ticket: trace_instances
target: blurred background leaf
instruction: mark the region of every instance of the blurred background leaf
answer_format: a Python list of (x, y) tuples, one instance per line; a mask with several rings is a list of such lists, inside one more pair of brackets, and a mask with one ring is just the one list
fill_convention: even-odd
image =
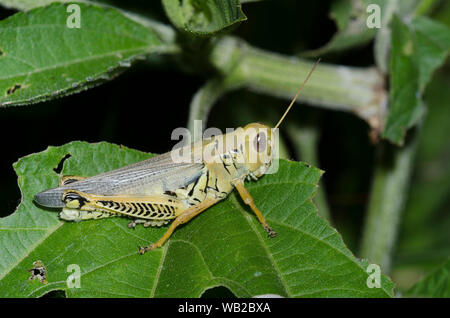
[[(331, 4), (329, 16), (335, 21), (337, 28), (337, 32), (329, 42), (323, 47), (303, 53), (306, 56), (318, 56), (334, 52), (348, 49), (366, 44), (372, 39), (375, 34), (377, 29), (373, 28), (371, 29), (367, 27), (367, 19), (369, 15), (366, 10), (369, 4), (375, 4), (379, 5), (385, 1), (380, 0), (378, 1), (368, 0), (335, 0)], [(384, 6), (380, 7), (384, 9)]]
[(392, 44), (390, 70), (391, 80), (389, 113), (383, 133), (383, 137), (388, 139), (394, 143), (401, 145), (406, 134), (406, 130), (416, 124), (423, 114), (424, 110), (422, 96), (425, 87), (435, 69), (444, 63), (450, 49), (450, 28), (423, 17), (415, 18), (410, 26), (404, 23), (400, 17), (394, 16), (392, 23)]
[(240, 0), (162, 0), (165, 11), (172, 23), (178, 28), (184, 31), (199, 35), (211, 35), (228, 28), (235, 24), (247, 19), (241, 8)]
[[(114, 10), (80, 4), (82, 28), (69, 28), (66, 22), (70, 13), (66, 13), (66, 5), (54, 4), (48, 7), (34, 9), (26, 14), (19, 13), (0, 22), (0, 36), (2, 40), (0, 50), (0, 67), (2, 71), (0, 81), (0, 106), (30, 104), (81, 91), (112, 78), (120, 71), (129, 67), (134, 60), (147, 54), (165, 51), (165, 46), (156, 33), (131, 20)], [(64, 39), (64, 41), (53, 41), (48, 39)]]
[(412, 287), (405, 295), (409, 297), (427, 297), (446, 298), (450, 298), (450, 259), (438, 268), (433, 271), (422, 280)]
[[(0, 4), (5, 7), (7, 8), (21, 10), (25, 11), (33, 9), (33, 8), (46, 6), (55, 2), (59, 2), (64, 3), (75, 2), (68, 0), (0, 0)], [(89, 3), (92, 1), (84, 0), (77, 0), (79, 1), (75, 1), (76, 2), (80, 2)]]
[(450, 157), (450, 146), (447, 139), (450, 134), (450, 110), (448, 106), (448, 100), (450, 100), (448, 68), (436, 74), (425, 93), (425, 99), (428, 109), (421, 133), (413, 177), (408, 201), (405, 208), (400, 234), (399, 241), (394, 259), (394, 269), (392, 273), (398, 283), (400, 288), (404, 290), (408, 288), (428, 271), (444, 261), (450, 254), (450, 234), (448, 230), (450, 223), (450, 167), (449, 163)]

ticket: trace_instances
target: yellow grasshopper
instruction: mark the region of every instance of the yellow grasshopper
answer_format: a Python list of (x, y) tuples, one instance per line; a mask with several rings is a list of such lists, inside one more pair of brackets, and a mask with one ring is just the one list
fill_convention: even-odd
[[(200, 213), (228, 196), (236, 188), (241, 198), (252, 210), (270, 237), (276, 236), (244, 185), (244, 180), (256, 180), (265, 174), (272, 164), (277, 143), (274, 133), (294, 103), (302, 89), (320, 60), (313, 67), (287, 109), (272, 131), (268, 126), (257, 123), (253, 123), (229, 133), (202, 140), (185, 147), (128, 166), (87, 178), (76, 176), (61, 176), (59, 187), (47, 190), (36, 194), (34, 200), (40, 205), (53, 208), (63, 208), (59, 218), (70, 221), (77, 221), (119, 216), (127, 216), (134, 219), (128, 226), (133, 229), (138, 223), (143, 223), (145, 227), (163, 225), (174, 219), (167, 231), (157, 242), (138, 249), (140, 254), (162, 246), (179, 225), (187, 222)], [(181, 152), (188, 156), (178, 157)]]

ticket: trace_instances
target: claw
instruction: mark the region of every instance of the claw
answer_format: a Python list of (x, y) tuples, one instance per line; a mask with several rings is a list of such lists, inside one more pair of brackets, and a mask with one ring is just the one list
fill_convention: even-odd
[(270, 226), (264, 226), (264, 230), (268, 233), (268, 237), (271, 237), (272, 238), (277, 236), (277, 233), (274, 231), (273, 230)]
[(149, 245), (145, 247), (140, 246), (139, 249), (139, 254), (142, 255), (146, 252), (149, 251), (150, 251), (154, 249), (154, 245), (152, 244)]

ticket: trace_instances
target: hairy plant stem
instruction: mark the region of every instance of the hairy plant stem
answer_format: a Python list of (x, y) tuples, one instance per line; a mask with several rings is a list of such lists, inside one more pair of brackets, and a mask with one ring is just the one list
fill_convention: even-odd
[[(232, 37), (223, 37), (214, 43), (210, 56), (210, 62), (223, 74), (227, 76), (225, 80), (228, 85), (241, 86), (259, 92), (291, 100), (311, 69), (314, 62), (294, 57), (285, 56), (254, 48), (238, 38)], [(297, 102), (305, 102), (331, 109), (351, 112), (364, 119), (377, 133), (381, 132), (386, 114), (387, 94), (384, 88), (384, 79), (375, 68), (366, 68), (330, 65), (322, 63), (318, 66), (300, 95)]]
[[(204, 123), (206, 123), (210, 111), (215, 102), (232, 87), (227, 86), (223, 78), (217, 77), (206, 82), (206, 84), (197, 91), (194, 96), (190, 104), (190, 109), (187, 127), (191, 133), (194, 133), (194, 123), (196, 120), (200, 120)], [(196, 134), (193, 135), (198, 139), (202, 135)]]
[(385, 143), (379, 146), (379, 156), (375, 169), (372, 187), (362, 239), (361, 246), (360, 256), (368, 259), (372, 262), (381, 266), (384, 273), (389, 273), (391, 266), (391, 257), (393, 249), (397, 236), (401, 214), (408, 196), (409, 182), (411, 174), (418, 141), (418, 131), (414, 131), (409, 137), (404, 147), (401, 148)]

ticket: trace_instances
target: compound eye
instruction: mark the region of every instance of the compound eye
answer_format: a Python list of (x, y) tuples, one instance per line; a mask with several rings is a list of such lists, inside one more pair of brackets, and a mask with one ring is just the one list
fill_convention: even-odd
[(259, 132), (254, 139), (254, 146), (257, 151), (257, 152), (261, 153), (261, 152), (265, 151), (267, 144), (266, 136), (265, 133)]

